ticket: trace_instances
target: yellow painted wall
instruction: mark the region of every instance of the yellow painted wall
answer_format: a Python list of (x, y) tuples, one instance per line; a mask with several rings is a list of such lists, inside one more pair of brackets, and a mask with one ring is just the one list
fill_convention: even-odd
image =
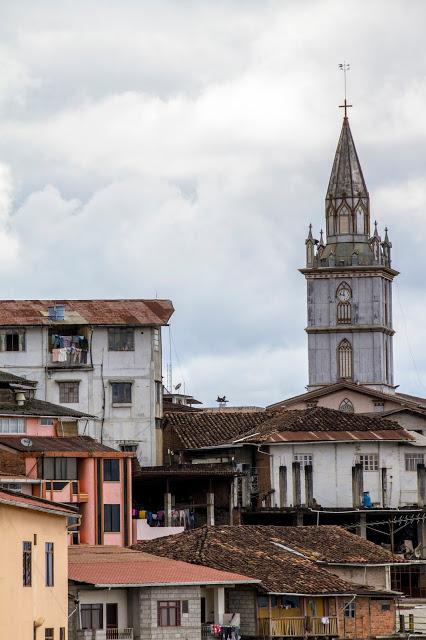
[[(0, 504), (0, 639), (32, 640), (34, 620), (41, 619), (45, 620), (37, 630), (36, 640), (44, 640), (46, 627), (54, 627), (54, 640), (59, 640), (60, 627), (66, 627), (65, 635), (67, 639), (67, 610), (68, 604), (67, 577), (68, 571), (67, 548), (66, 517), (52, 515), (29, 509)], [(23, 541), (32, 541), (32, 586), (23, 587), (23, 558), (22, 553)], [(45, 542), (54, 542), (54, 587), (45, 587)], [(37, 534), (37, 544), (34, 546), (34, 534)]]

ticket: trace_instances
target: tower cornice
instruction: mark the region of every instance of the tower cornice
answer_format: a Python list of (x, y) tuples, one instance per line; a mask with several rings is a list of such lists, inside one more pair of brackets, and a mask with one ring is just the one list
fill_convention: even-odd
[(334, 278), (346, 278), (373, 276), (381, 276), (391, 280), (399, 274), (399, 272), (389, 267), (383, 265), (373, 266), (358, 266), (333, 267), (322, 267), (302, 268), (298, 270), (308, 279), (311, 277), (320, 278), (320, 277), (327, 278), (333, 277)]

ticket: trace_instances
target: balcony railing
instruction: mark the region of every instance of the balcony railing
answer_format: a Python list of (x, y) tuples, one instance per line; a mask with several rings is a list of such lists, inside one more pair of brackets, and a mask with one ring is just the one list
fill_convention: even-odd
[(49, 353), (49, 358), (48, 367), (71, 367), (86, 366), (88, 359), (88, 351), (81, 349), (69, 347), (70, 348), (55, 349)]
[(56, 502), (79, 503), (88, 502), (88, 494), (80, 491), (80, 484), (78, 480), (63, 481), (49, 480), (43, 480), (41, 488), (41, 497)]
[(297, 637), (301, 638), (306, 636), (321, 636), (338, 637), (337, 621), (337, 617), (305, 617), (264, 618), (259, 619), (259, 634), (263, 637)]
[(93, 629), (77, 630), (77, 640), (133, 640), (133, 628), (128, 628), (118, 629)]

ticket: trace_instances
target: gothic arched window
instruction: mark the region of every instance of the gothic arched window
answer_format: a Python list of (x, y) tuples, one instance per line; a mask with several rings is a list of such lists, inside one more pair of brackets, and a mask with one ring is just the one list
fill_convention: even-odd
[(337, 306), (337, 324), (351, 324), (351, 306), (350, 302), (339, 302)]
[(342, 234), (346, 234), (350, 233), (350, 217), (348, 208), (346, 206), (342, 206), (342, 207), (339, 212), (339, 233)]
[(339, 377), (348, 379), (352, 378), (352, 345), (347, 339), (343, 339), (338, 346), (338, 365)]
[(359, 234), (364, 234), (366, 233), (365, 228), (365, 214), (364, 210), (362, 206), (358, 206), (357, 210), (356, 211), (356, 233)]
[(343, 412), (350, 413), (354, 413), (354, 407), (352, 402), (347, 398), (346, 398), (340, 403), (339, 408), (339, 410)]

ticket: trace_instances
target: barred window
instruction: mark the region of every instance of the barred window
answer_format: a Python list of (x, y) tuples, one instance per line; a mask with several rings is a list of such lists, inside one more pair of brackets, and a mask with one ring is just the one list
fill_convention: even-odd
[(59, 402), (67, 404), (75, 403), (79, 403), (79, 381), (70, 381), (68, 382), (59, 382)]
[(378, 455), (377, 453), (373, 453), (369, 454), (363, 454), (359, 455), (359, 463), (362, 464), (364, 471), (378, 471), (379, 466)]
[(303, 469), (307, 466), (312, 466), (313, 456), (312, 454), (294, 454), (293, 459), (294, 462), (299, 462), (300, 464), (300, 468)]
[(54, 628), (45, 628), (45, 640), (54, 640)]
[(112, 388), (112, 404), (130, 404), (132, 401), (132, 383), (124, 382), (117, 382), (111, 384)]
[(134, 329), (125, 327), (116, 327), (108, 329), (108, 347), (109, 351), (134, 351)]
[(405, 471), (417, 471), (417, 464), (424, 464), (424, 453), (405, 453)]
[(32, 557), (32, 543), (28, 541), (24, 541), (23, 544), (23, 586), (31, 586)]
[(45, 582), (46, 586), (54, 586), (54, 543), (50, 542), (45, 542)]
[(350, 343), (347, 339), (343, 339), (339, 344), (338, 349), (338, 355), (339, 377), (342, 378), (352, 378), (352, 347)]
[(80, 604), (81, 625), (82, 629), (103, 629), (103, 604)]

